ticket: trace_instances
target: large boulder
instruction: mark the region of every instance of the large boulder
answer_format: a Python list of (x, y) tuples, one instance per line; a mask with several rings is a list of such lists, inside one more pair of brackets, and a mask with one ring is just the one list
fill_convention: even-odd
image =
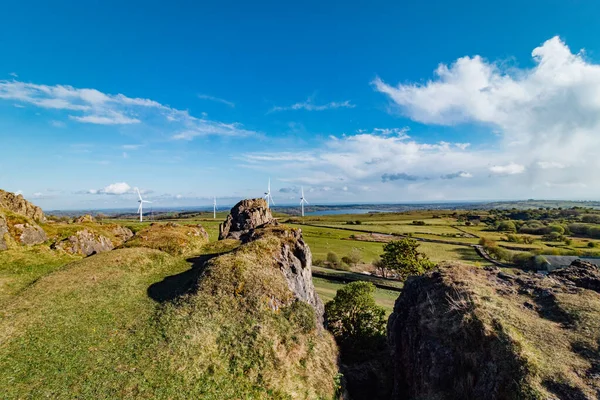
[(84, 229), (77, 232), (73, 235), (63, 240), (53, 244), (52, 248), (62, 250), (70, 254), (76, 254), (88, 256), (112, 250), (114, 246), (110, 239), (106, 237), (93, 232), (87, 229)]
[(226, 239), (240, 239), (241, 236), (256, 228), (275, 222), (266, 201), (260, 198), (255, 199), (248, 199), (238, 202), (231, 210), (225, 221), (219, 227), (219, 240)]
[(520, 273), (513, 275), (495, 268), (484, 269), (455, 263), (440, 264), (439, 270), (407, 280), (388, 323), (388, 341), (394, 366), (394, 399), (444, 400), (449, 399), (596, 399), (600, 391), (600, 358), (598, 354), (600, 339), (600, 293), (587, 289), (593, 286), (579, 266), (546, 276)]
[(116, 240), (116, 246), (120, 246), (121, 245), (134, 236), (133, 232), (130, 229), (120, 225), (116, 224), (110, 229)]
[(13, 193), (0, 190), (0, 207), (10, 211), (14, 213), (19, 214), (32, 219), (37, 222), (45, 222), (45, 217), (41, 208), (36, 206), (24, 199), (22, 195), (17, 195)]
[(21, 244), (28, 245), (34, 245), (42, 243), (47, 240), (47, 236), (45, 232), (41, 227), (36, 224), (28, 223), (21, 224), (15, 224), (14, 227), (18, 239)]

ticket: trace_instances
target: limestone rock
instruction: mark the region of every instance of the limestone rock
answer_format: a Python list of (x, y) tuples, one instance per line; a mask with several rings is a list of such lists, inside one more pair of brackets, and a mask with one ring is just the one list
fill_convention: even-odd
[(118, 242), (117, 245), (118, 247), (134, 236), (133, 232), (128, 228), (124, 227), (120, 225), (115, 225), (111, 230)]
[(15, 213), (28, 217), (37, 222), (45, 222), (45, 217), (41, 208), (36, 206), (24, 199), (22, 195), (17, 195), (0, 189), (0, 208), (3, 208)]
[(18, 239), (22, 244), (29, 245), (33, 245), (42, 243), (47, 240), (47, 236), (44, 230), (40, 226), (33, 224), (27, 223), (22, 224), (15, 224), (14, 228), (17, 232)]
[(74, 219), (74, 222), (77, 223), (92, 223), (96, 222), (96, 220), (92, 215), (86, 214), (87, 215), (80, 216)]
[(564, 282), (571, 282), (578, 287), (589, 289), (600, 293), (600, 269), (597, 265), (579, 260), (574, 260), (569, 267), (554, 270), (549, 275)]
[(388, 321), (388, 338), (394, 370), (394, 391), (392, 399), (442, 400), (447, 399), (487, 399), (494, 400), (520, 398), (551, 399), (595, 399), (600, 390), (597, 355), (600, 332), (586, 324), (600, 322), (600, 294), (594, 291), (597, 286), (598, 270), (580, 262), (561, 271), (554, 272), (545, 277), (531, 273), (504, 274), (497, 268), (478, 268), (455, 263), (442, 263), (437, 271), (408, 279)]
[(224, 239), (238, 239), (243, 235), (256, 228), (275, 222), (265, 200), (258, 197), (258, 199), (248, 199), (238, 202), (231, 210), (224, 223), (219, 226), (219, 240)]
[(270, 236), (274, 236), (280, 239), (281, 246), (275, 257), (275, 261), (286, 280), (289, 288), (296, 298), (309, 304), (314, 308), (318, 322), (318, 326), (322, 326), (323, 322), (324, 306), (315, 290), (312, 278), (312, 254), (310, 248), (303, 239), (301, 229), (296, 229), (280, 226), (273, 219), (265, 200), (261, 199), (242, 200), (233, 207), (221, 231), (220, 238), (232, 238), (239, 239), (245, 244)]
[(112, 250), (114, 246), (110, 239), (104, 236), (95, 233), (87, 229), (85, 229), (77, 232), (73, 235), (61, 241), (54, 244), (51, 248), (59, 249), (71, 254), (78, 254), (87, 256)]
[(4, 238), (5, 234), (8, 234), (8, 226), (6, 221), (2, 215), (0, 215), (0, 251), (5, 250), (8, 248), (5, 237)]

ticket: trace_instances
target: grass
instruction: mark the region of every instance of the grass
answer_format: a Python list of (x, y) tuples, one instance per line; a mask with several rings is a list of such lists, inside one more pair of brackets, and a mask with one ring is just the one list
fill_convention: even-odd
[[(216, 399), (229, 398), (284, 399), (334, 398), (337, 350), (330, 334), (314, 330), (314, 312), (291, 301), (293, 297), (273, 258), (280, 245), (277, 239), (266, 237), (211, 261), (197, 293), (191, 293), (172, 302), (158, 303), (149, 294), (168, 290), (172, 282), (192, 281), (200, 273), (181, 257), (146, 248), (126, 248), (96, 255), (62, 266), (62, 261), (56, 260), (56, 268), (40, 268), (37, 281), (12, 294), (0, 313), (0, 385), (3, 389), (3, 398), (92, 398), (96, 399), (131, 398), (181, 399), (194, 398)], [(234, 240), (205, 245), (197, 254), (230, 251), (238, 245)], [(7, 274), (17, 274), (13, 264)], [(32, 270), (38, 268), (24, 260)]]
[(0, 306), (15, 295), (26, 288), (40, 278), (50, 273), (59, 269), (69, 262), (80, 259), (80, 257), (65, 254), (52, 251), (46, 247), (41, 246), (15, 248), (4, 251), (0, 251)]
[(171, 223), (155, 223), (138, 231), (133, 238), (129, 240), (125, 243), (125, 247), (146, 247), (161, 250), (173, 255), (181, 255), (185, 256), (197, 254), (208, 241), (202, 234), (201, 229), (194, 225), (183, 225)]

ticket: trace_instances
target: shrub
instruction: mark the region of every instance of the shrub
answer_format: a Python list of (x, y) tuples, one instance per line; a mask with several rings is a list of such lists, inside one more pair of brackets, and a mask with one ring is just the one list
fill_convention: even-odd
[(595, 248), (596, 247), (596, 243), (594, 242), (589, 242), (587, 245), (587, 247), (591, 248)]
[(351, 258), (348, 256), (343, 256), (341, 260), (342, 262), (350, 266), (350, 265), (354, 265)]
[(356, 220), (355, 223), (355, 225), (361, 225), (362, 223), (362, 221), (358, 220)]
[(316, 259), (313, 261), (313, 265), (319, 267), (325, 266), (323, 265), (325, 264), (324, 260), (320, 259)]
[(327, 257), (327, 262), (331, 264), (337, 264), (340, 262), (339, 258), (336, 253), (332, 252), (328, 252)]
[(563, 235), (557, 232), (551, 232), (548, 234), (543, 236), (543, 240), (555, 242), (563, 241), (564, 239)]
[(412, 221), (413, 226), (414, 225), (418, 225), (423, 226), (421, 225), (426, 225), (425, 221), (419, 220), (414, 220), (416, 221)]
[(360, 250), (356, 248), (352, 248), (348, 256), (348, 257), (350, 261), (348, 264), (355, 265), (361, 262), (362, 258), (362, 255)]
[(498, 231), (511, 232), (516, 232), (516, 227), (514, 223), (515, 222), (508, 220), (510, 221), (502, 221), (498, 226)]

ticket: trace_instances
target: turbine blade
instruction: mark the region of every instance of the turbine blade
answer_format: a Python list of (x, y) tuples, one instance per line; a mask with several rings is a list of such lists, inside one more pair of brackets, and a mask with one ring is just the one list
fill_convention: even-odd
[(270, 199), (272, 204), (275, 205), (275, 203), (271, 195), (269, 194)]
[(141, 194), (138, 188), (136, 186), (135, 190), (136, 189), (139, 199), (142, 200)]
[(142, 209), (142, 204), (141, 202), (138, 208), (137, 213), (140, 213)]

